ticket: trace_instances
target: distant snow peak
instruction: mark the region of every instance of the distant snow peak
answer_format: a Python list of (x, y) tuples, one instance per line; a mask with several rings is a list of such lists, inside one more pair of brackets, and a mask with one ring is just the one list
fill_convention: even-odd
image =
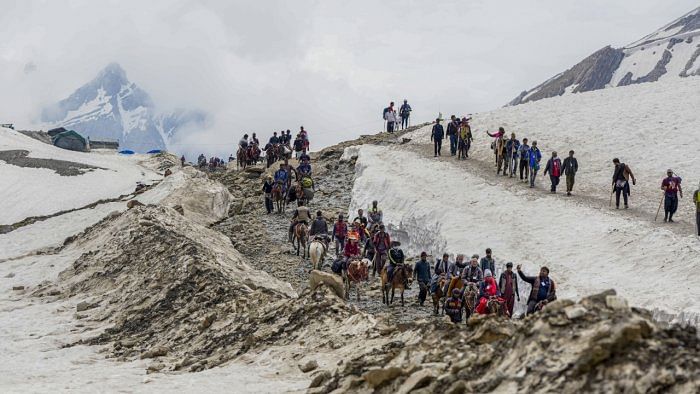
[(507, 105), (515, 105), (546, 98), (619, 86), (657, 81), (662, 79), (683, 78), (700, 75), (700, 6), (654, 32), (622, 48), (617, 49), (608, 46), (596, 52), (568, 70), (557, 75), (532, 89), (522, 92)]
[(121, 148), (130, 149), (140, 152), (145, 152), (152, 149), (165, 149), (178, 132), (186, 126), (201, 127), (206, 121), (208, 115), (201, 111), (182, 109), (157, 114), (153, 101), (147, 92), (128, 80), (126, 73), (118, 63), (110, 63), (92, 80), (78, 89), (68, 97), (42, 111), (42, 121), (53, 127), (61, 126), (72, 129), (93, 140), (106, 139), (119, 140)]

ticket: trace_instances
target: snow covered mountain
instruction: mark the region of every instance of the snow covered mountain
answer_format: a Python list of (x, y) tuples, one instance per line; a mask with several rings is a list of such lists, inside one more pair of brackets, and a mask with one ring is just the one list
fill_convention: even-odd
[(534, 88), (523, 92), (510, 102), (509, 106), (561, 95), (648, 82), (654, 82), (660, 80), (700, 76), (700, 6), (656, 31), (622, 48), (613, 48), (609, 46), (602, 48), (568, 70), (555, 76)]
[(96, 78), (79, 88), (67, 98), (42, 111), (42, 121), (52, 126), (60, 126), (75, 130), (83, 135), (92, 139), (110, 139), (119, 140), (121, 148), (143, 152), (153, 149), (165, 149), (174, 136), (186, 126), (191, 127), (203, 126), (207, 119), (207, 114), (201, 111), (180, 109), (163, 113), (158, 113), (148, 93), (127, 79), (125, 71), (116, 63), (111, 63), (98, 74)]

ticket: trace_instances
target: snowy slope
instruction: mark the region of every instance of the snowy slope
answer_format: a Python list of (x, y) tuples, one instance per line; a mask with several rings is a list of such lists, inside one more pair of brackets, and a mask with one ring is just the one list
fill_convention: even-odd
[(654, 32), (622, 48), (616, 49), (608, 46), (591, 55), (570, 69), (557, 75), (532, 89), (524, 91), (508, 104), (515, 105), (551, 97), (633, 84), (691, 77), (700, 75), (700, 6)]
[[(697, 151), (700, 134), (700, 79), (683, 81), (673, 80), (559, 97), (474, 115), (475, 140), (469, 160), (459, 162), (450, 156), (433, 159), (429, 127), (410, 133), (411, 143), (393, 147), (360, 147), (351, 210), (368, 206), (373, 199), (379, 200), (387, 222), (393, 224), (392, 234), (400, 238), (410, 252), (483, 254), (486, 247), (494, 247), (496, 259), (524, 264), (526, 273), (534, 273), (540, 265), (550, 266), (564, 296), (578, 297), (607, 288), (615, 288), (633, 303), (696, 322), (700, 309), (700, 279), (688, 274), (700, 267), (700, 243), (691, 235), (694, 228), (694, 207), (689, 198), (700, 180), (700, 156)], [(483, 131), (504, 126), (507, 132), (514, 131), (519, 139), (537, 140), (546, 160), (554, 148), (563, 154), (574, 148), (580, 165), (573, 198), (548, 194), (549, 179), (540, 178), (534, 191), (512, 179), (496, 176), (489, 147), (491, 139)], [(669, 166), (684, 178), (685, 192), (675, 226), (652, 221), (661, 197), (660, 184)], [(608, 208), (612, 170), (611, 159), (617, 156), (631, 166), (639, 182), (632, 189), (631, 211), (621, 211)], [(346, 157), (358, 154), (356, 148), (347, 150)], [(668, 289), (683, 295), (666, 297)]]
[(131, 149), (141, 153), (153, 149), (165, 149), (168, 143), (179, 130), (188, 127), (201, 127), (206, 121), (207, 115), (201, 111), (180, 109), (169, 112), (158, 113), (154, 104), (147, 92), (128, 80), (125, 72), (117, 63), (112, 63), (100, 72), (97, 77), (78, 89), (68, 97), (50, 107), (43, 109), (42, 120), (50, 127), (60, 126), (77, 131), (86, 137), (96, 140), (104, 139), (119, 140), (121, 149)]
[(65, 150), (43, 143), (10, 129), (0, 128), (0, 151), (17, 150), (28, 150), (30, 158), (42, 158), (77, 162), (101, 168), (92, 170), (76, 176), (61, 176), (52, 169), (19, 167), (0, 160), (0, 224), (12, 224), (27, 217), (48, 215), (61, 211), (81, 207), (102, 199), (112, 198), (133, 192), (137, 181), (149, 182), (160, 177), (156, 173), (143, 167), (138, 163), (145, 158), (141, 155), (125, 156), (110, 152), (98, 152), (84, 153)]

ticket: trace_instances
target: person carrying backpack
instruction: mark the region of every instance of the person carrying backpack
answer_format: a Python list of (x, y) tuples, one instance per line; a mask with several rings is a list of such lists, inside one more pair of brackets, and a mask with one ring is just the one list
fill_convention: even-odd
[(559, 184), (559, 180), (562, 172), (562, 165), (561, 161), (557, 156), (557, 152), (553, 150), (552, 157), (548, 161), (543, 175), (547, 175), (549, 172), (551, 183), (551, 189), (550, 193), (555, 195), (557, 185)]
[(408, 127), (410, 114), (412, 110), (411, 106), (407, 103), (407, 100), (404, 100), (404, 101), (401, 107), (400, 106), (399, 114), (401, 118), (401, 129), (404, 129)]
[(624, 202), (624, 208), (628, 210), (628, 197), (631, 193), (630, 192), (629, 179), (632, 178), (632, 184), (636, 186), (636, 179), (629, 166), (624, 163), (621, 163), (618, 158), (614, 158), (613, 161), (615, 168), (612, 179), (612, 184), (616, 197), (616, 209), (619, 209), (620, 201), (620, 195), (622, 194)]
[(537, 173), (540, 168), (540, 163), (542, 156), (540, 151), (537, 145), (537, 141), (533, 141), (531, 148), (529, 150), (528, 159), (530, 171), (530, 188), (534, 188)]
[(441, 155), (441, 149), (442, 141), (445, 135), (443, 127), (440, 123), (440, 119), (438, 117), (436, 120), (436, 124), (433, 126), (431, 134), (431, 139), (434, 143), (434, 157), (437, 157)]
[(566, 176), (567, 196), (571, 196), (575, 180), (575, 175), (578, 170), (578, 163), (576, 158), (574, 158), (574, 152), (575, 151), (571, 150), (568, 157), (563, 162), (564, 173)]

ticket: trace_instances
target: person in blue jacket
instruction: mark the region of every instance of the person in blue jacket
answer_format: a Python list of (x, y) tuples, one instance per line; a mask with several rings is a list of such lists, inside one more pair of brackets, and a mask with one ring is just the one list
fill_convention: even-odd
[(433, 126), (431, 134), (431, 139), (434, 143), (434, 157), (441, 156), (441, 149), (442, 141), (445, 135), (443, 127), (440, 123), (440, 119), (438, 117), (436, 120), (436, 124)]
[(537, 173), (540, 168), (540, 163), (542, 156), (540, 151), (537, 145), (537, 141), (533, 141), (528, 155), (530, 171), (530, 188), (534, 188), (535, 181)]

